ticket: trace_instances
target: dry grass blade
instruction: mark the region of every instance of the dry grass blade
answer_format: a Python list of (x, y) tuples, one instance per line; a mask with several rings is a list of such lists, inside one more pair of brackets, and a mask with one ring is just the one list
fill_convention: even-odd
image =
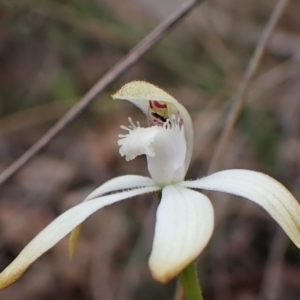
[(288, 0), (278, 0), (278, 1), (266, 25), (252, 57), (247, 68), (240, 84), (237, 91), (232, 100), (232, 106), (228, 114), (225, 126), (220, 138), (211, 162), (208, 173), (212, 173), (219, 168), (225, 154), (230, 136), (246, 100), (246, 93), (250, 82), (258, 68), (271, 36), (278, 21), (283, 12)]
[(31, 147), (18, 159), (0, 174), (0, 184), (4, 183), (7, 180), (21, 168), (40, 151), (58, 134), (72, 121), (111, 83), (115, 80), (124, 72), (134, 64), (148, 51), (155, 45), (182, 19), (198, 4), (203, 1), (197, 0), (192, 0), (184, 3), (168, 18), (161, 23), (138, 44), (118, 63), (105, 74), (79, 101), (79, 102), (70, 109), (48, 132)]
[[(240, 114), (246, 99), (245, 95), (250, 82), (259, 66), (261, 60), (271, 36), (278, 21), (283, 12), (288, 0), (278, 0), (278, 1), (266, 25), (259, 41), (256, 47), (253, 55), (245, 72), (237, 91), (232, 100), (232, 106), (230, 111), (229, 111), (225, 126), (220, 138), (214, 154), (210, 164), (208, 172), (209, 174), (215, 172), (219, 167), (222, 161), (233, 129)], [(177, 285), (175, 296), (172, 300), (181, 300), (183, 297), (182, 289), (178, 282)]]
[[(278, 0), (278, 1), (266, 25), (259, 41), (256, 47), (253, 55), (245, 72), (237, 91), (232, 100), (232, 105), (227, 118), (225, 126), (223, 130), (214, 154), (209, 167), (208, 173), (213, 173), (219, 169), (227, 149), (231, 134), (238, 118), (246, 101), (246, 95), (250, 82), (258, 68), (271, 36), (278, 21), (283, 12), (288, 0)], [(226, 290), (227, 286), (224, 286), (222, 290)]]
[(280, 282), (281, 278), (280, 276), (283, 264), (283, 260), (289, 241), (280, 228), (278, 228), (276, 234), (270, 247), (270, 251), (268, 261), (264, 271), (263, 282), (260, 294), (258, 298), (260, 300), (273, 300), (278, 299), (279, 294), (280, 290)]

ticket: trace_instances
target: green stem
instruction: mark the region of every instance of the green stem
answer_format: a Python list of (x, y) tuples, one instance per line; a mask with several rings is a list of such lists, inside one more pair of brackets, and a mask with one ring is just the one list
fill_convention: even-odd
[(185, 300), (203, 300), (202, 294), (197, 274), (196, 266), (195, 262), (193, 262), (185, 268), (179, 275), (179, 279), (181, 284), (182, 285), (185, 297)]

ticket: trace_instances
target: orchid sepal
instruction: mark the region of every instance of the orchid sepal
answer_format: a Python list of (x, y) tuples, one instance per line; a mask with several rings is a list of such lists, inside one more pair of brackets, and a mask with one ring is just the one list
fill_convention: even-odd
[(214, 214), (212, 205), (209, 199), (204, 195), (200, 193), (183, 187), (179, 185), (170, 185), (162, 189), (162, 197), (157, 212), (154, 239), (151, 254), (149, 260), (149, 266), (153, 277), (158, 281), (164, 283), (168, 282), (176, 276), (202, 252), (209, 240), (212, 234), (214, 226)]
[(20, 253), (11, 264), (0, 273), (0, 289), (7, 287), (18, 279), (34, 261), (51, 248), (59, 241), (69, 233), (77, 226), (82, 223), (85, 219), (98, 210), (106, 206), (125, 199), (142, 194), (153, 192), (160, 190), (160, 187), (154, 186), (139, 188), (94, 199), (80, 204), (68, 210), (62, 214), (53, 221), (34, 238)]
[(297, 247), (300, 248), (300, 206), (298, 202), (294, 197), (283, 185), (273, 178), (265, 174), (256, 171), (237, 169), (232, 169), (230, 170), (223, 170), (197, 180), (181, 182), (182, 186), (189, 188), (203, 189), (223, 192), (244, 197), (256, 203), (261, 206), (273, 217), (286, 233)]
[[(154, 181), (148, 177), (137, 175), (125, 175), (123, 176), (119, 176), (107, 181), (90, 193), (83, 201), (84, 202), (88, 201), (101, 196), (105, 194), (126, 189), (131, 189), (140, 187), (153, 186), (155, 185)], [(81, 223), (71, 231), (69, 239), (69, 258), (72, 259), (75, 253), (81, 231)]]

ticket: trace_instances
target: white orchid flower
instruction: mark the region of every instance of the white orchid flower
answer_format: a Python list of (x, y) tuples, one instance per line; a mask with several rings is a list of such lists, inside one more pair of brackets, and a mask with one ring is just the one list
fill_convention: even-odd
[[(203, 178), (192, 181), (185, 181), (185, 176), (190, 163), (193, 144), (193, 128), (189, 114), (183, 106), (167, 93), (153, 85), (145, 82), (136, 81), (127, 84), (116, 93), (112, 98), (127, 100), (139, 107), (147, 116), (149, 127), (145, 128), (140, 127), (139, 123), (134, 124), (131, 119), (128, 127), (121, 126), (127, 132), (119, 136), (120, 153), (127, 160), (131, 160), (140, 155), (146, 155), (149, 171), (151, 178), (135, 175), (120, 176), (105, 183), (89, 195), (84, 202), (66, 211), (52, 222), (31, 241), (18, 256), (0, 275), (0, 287), (4, 288), (18, 279), (35, 260), (73, 230), (70, 241), (71, 255), (74, 251), (79, 233), (79, 225), (90, 215), (103, 207), (131, 197), (147, 193), (161, 191), (161, 199), (157, 210), (154, 240), (149, 261), (149, 267), (154, 278), (161, 282), (166, 282), (175, 277), (179, 273), (203, 251), (211, 236), (214, 226), (214, 213), (210, 200), (203, 194), (192, 189), (203, 189), (223, 192), (244, 197), (262, 206), (278, 223), (294, 243), (300, 248), (300, 206), (290, 192), (281, 184), (267, 175), (249, 170), (227, 170), (218, 172)], [(103, 197), (105, 193), (114, 193)]]

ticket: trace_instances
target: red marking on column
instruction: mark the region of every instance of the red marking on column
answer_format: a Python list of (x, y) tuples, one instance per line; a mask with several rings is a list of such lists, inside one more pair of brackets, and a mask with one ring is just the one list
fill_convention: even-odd
[(167, 105), (165, 103), (157, 101), (158, 100), (151, 100), (150, 103), (150, 107), (153, 108), (153, 106), (159, 109), (163, 109), (167, 108)]

